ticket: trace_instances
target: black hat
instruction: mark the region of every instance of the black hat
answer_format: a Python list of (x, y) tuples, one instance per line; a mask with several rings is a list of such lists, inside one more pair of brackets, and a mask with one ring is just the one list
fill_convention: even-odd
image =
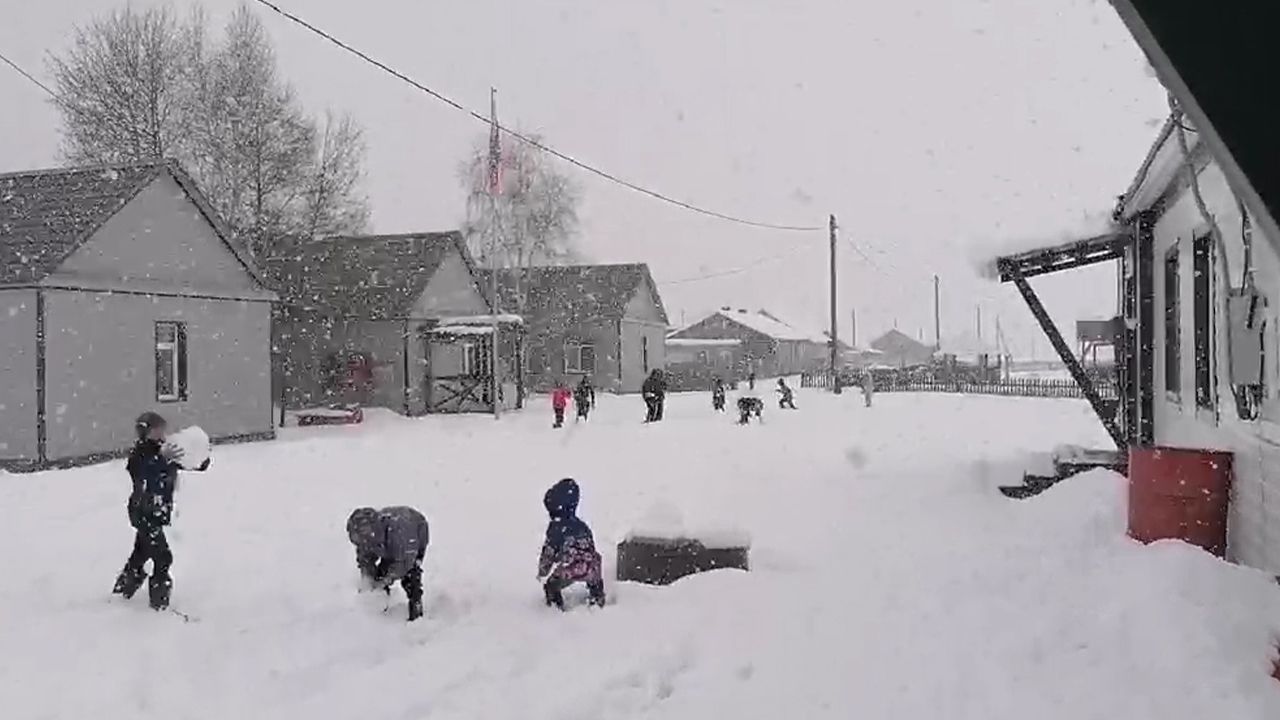
[(152, 411), (148, 411), (141, 414), (137, 419), (135, 423), (135, 430), (138, 438), (142, 439), (146, 437), (152, 429), (159, 427), (165, 427), (167, 424), (164, 418), (157, 413)]

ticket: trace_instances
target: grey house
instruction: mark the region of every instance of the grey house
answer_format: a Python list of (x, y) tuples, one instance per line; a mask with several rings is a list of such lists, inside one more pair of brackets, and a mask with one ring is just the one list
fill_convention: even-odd
[(19, 469), (76, 464), (119, 454), (133, 442), (132, 418), (145, 409), (155, 409), (179, 427), (197, 423), (216, 440), (270, 438), (274, 433), (271, 393), (270, 327), (272, 295), (189, 178), (174, 163), (156, 162), (126, 166), (50, 170), (0, 175), (0, 466)]
[[(504, 310), (512, 309), (524, 318), (527, 348), (525, 367), (530, 388), (547, 390), (561, 379), (572, 385), (585, 375), (599, 389), (622, 393), (638, 392), (651, 370), (665, 368), (665, 338), (668, 322), (662, 301), (646, 264), (544, 266), (500, 271), (500, 301)], [(484, 271), (481, 276), (488, 282), (492, 271)]]
[[(493, 317), (463, 238), (457, 231), (293, 240), (264, 261), (265, 272), (281, 296), (276, 325), (276, 346), (280, 355), (281, 393), (287, 408), (300, 409), (335, 404), (354, 404), (385, 407), (407, 415), (441, 412), (491, 412), (495, 400), (510, 409), (522, 404), (523, 380), (518, 360), (522, 347), (522, 326), (518, 316)], [(499, 368), (496, 385), (492, 368), (494, 319), (498, 320), (497, 353)]]

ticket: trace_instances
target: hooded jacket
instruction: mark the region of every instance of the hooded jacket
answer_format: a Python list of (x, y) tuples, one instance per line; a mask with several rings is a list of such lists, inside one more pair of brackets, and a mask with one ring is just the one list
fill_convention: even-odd
[(356, 548), (357, 564), (364, 576), (376, 582), (388, 584), (401, 580), (421, 559), (429, 542), (429, 527), (425, 516), (413, 507), (393, 506), (377, 510), (373, 508), (360, 508), (352, 512), (346, 524), (349, 539)]
[(564, 579), (572, 581), (598, 579), (601, 559), (596, 550), (591, 529), (576, 514), (580, 493), (578, 485), (573, 479), (566, 478), (560, 481), (547, 491), (544, 497), (544, 505), (550, 517), (539, 561), (538, 575), (543, 578), (553, 572)]

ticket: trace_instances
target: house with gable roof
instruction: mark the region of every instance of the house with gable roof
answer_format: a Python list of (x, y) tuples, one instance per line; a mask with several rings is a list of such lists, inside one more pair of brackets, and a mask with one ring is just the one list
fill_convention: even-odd
[[(405, 415), (493, 411), (495, 399), (504, 408), (522, 405), (523, 375), (518, 358), (522, 355), (523, 332), (519, 316), (493, 316), (475, 265), (459, 232), (416, 233), (285, 240), (262, 265), (281, 298), (276, 322), (281, 392), (286, 408), (299, 409), (336, 404), (355, 404), (390, 408)], [(492, 372), (494, 324), (497, 328), (498, 374)]]
[[(585, 375), (596, 388), (619, 393), (636, 393), (652, 370), (665, 368), (665, 336), (669, 322), (659, 293), (646, 263), (590, 265), (542, 266), (498, 271), (501, 310), (518, 313), (524, 319), (527, 343), (524, 367), (530, 388), (546, 390), (560, 380), (573, 384)], [(485, 284), (493, 280), (491, 272), (482, 272)]]
[(667, 340), (678, 345), (684, 340), (707, 339), (740, 340), (740, 356), (744, 365), (740, 374), (745, 375), (753, 371), (760, 377), (793, 375), (825, 368), (830, 356), (830, 339), (824, 334), (803, 329), (765, 310), (732, 309), (726, 306), (706, 317), (669, 335)]
[(271, 305), (275, 297), (188, 175), (174, 162), (157, 161), (117, 166), (45, 170), (0, 174), (0, 466), (19, 470), (79, 464), (121, 455), (134, 441), (133, 419), (144, 410), (156, 410), (176, 427), (197, 423), (216, 441), (269, 438), (274, 435), (271, 381)]

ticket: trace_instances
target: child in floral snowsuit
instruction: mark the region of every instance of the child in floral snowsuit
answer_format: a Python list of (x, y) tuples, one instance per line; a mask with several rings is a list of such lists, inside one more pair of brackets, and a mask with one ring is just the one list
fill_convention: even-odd
[(565, 610), (562, 590), (576, 582), (586, 582), (589, 591), (591, 604), (602, 607), (606, 604), (601, 567), (601, 557), (596, 550), (591, 530), (576, 514), (579, 497), (579, 487), (573, 479), (565, 478), (549, 489), (544, 497), (544, 504), (551, 518), (547, 530), (539, 561), (538, 578), (544, 581), (544, 591), (547, 604)]

